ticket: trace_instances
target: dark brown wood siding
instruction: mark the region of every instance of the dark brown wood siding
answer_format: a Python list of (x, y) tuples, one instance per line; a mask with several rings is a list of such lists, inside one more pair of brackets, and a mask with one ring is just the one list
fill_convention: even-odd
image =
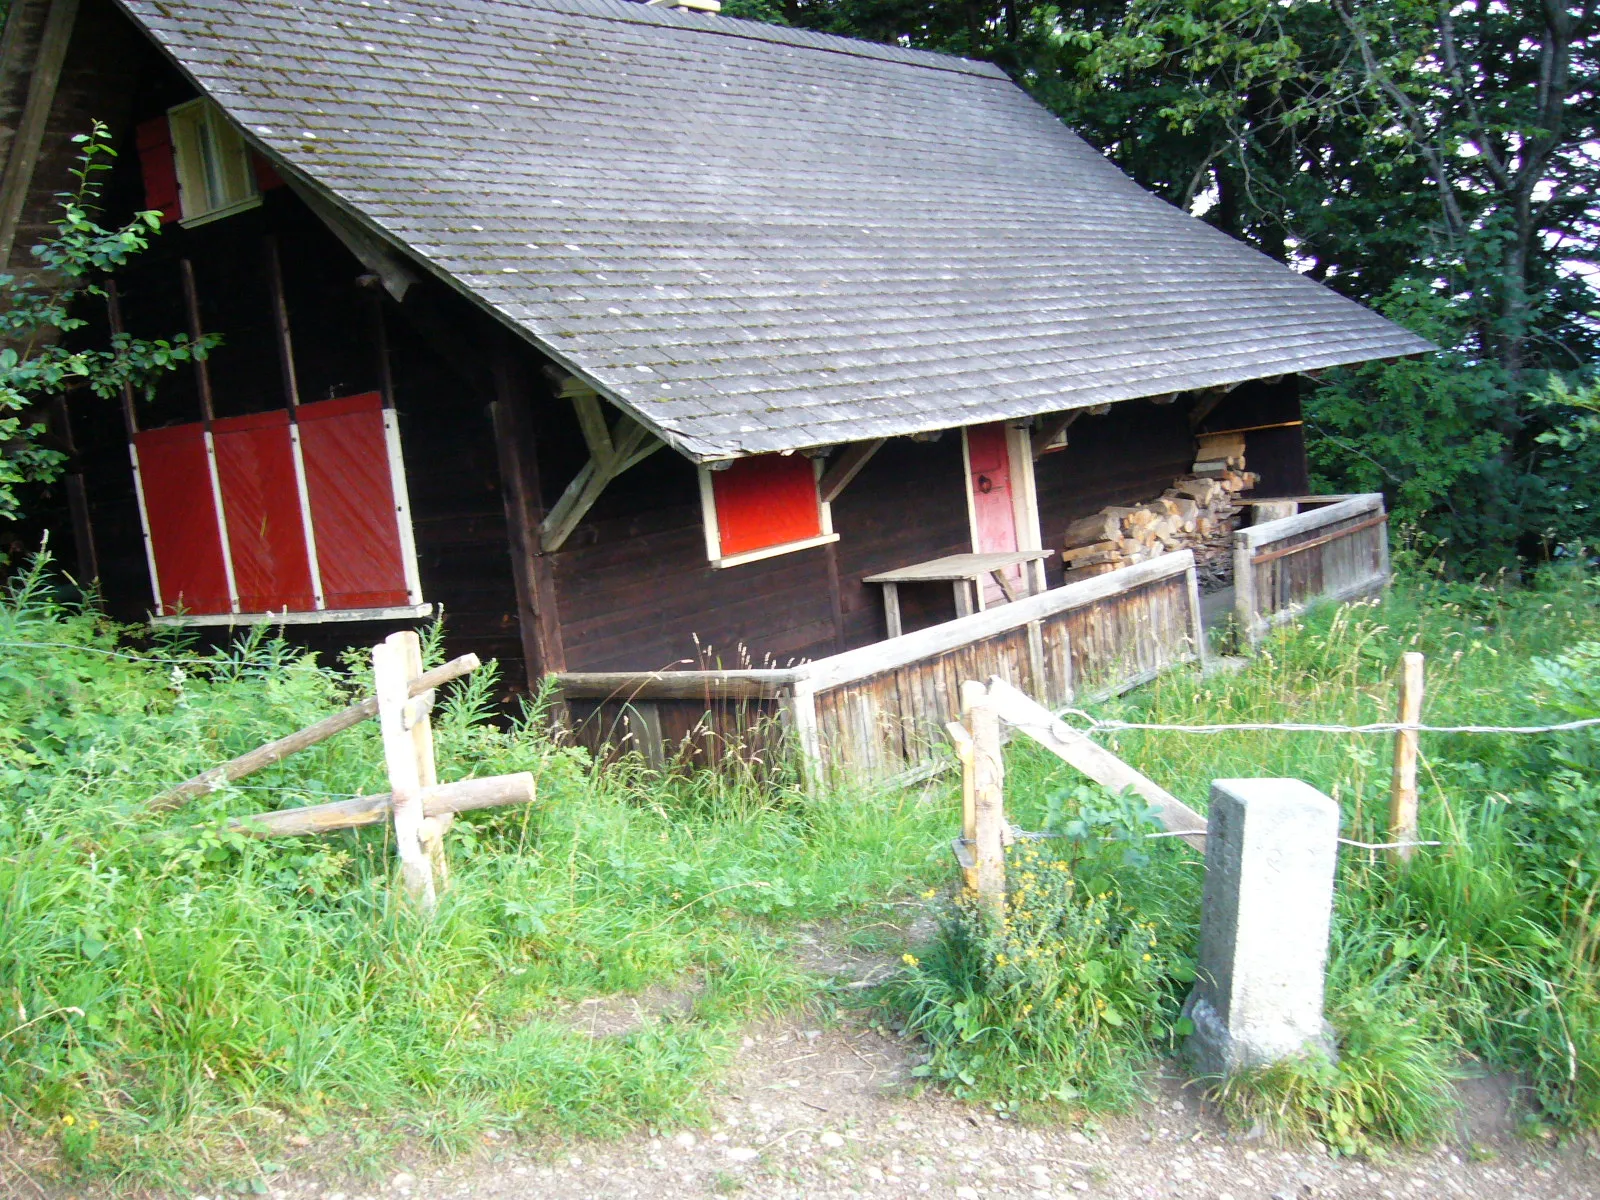
[[(661, 451), (614, 482), (562, 550), (552, 555), (569, 670), (623, 670), (692, 665), (714, 668), (783, 666), (836, 651), (827, 548), (813, 548), (721, 570), (707, 564), (697, 469), (670, 451)], [(953, 431), (932, 442), (892, 441), (881, 450), (833, 505), (845, 649), (885, 637), (881, 590), (861, 583), (862, 576), (971, 548), (962, 474), (960, 434)], [(584, 454), (575, 421), (557, 409), (540, 425), (540, 466), (549, 505), (581, 466)], [(903, 589), (907, 629), (954, 617), (954, 603), (949, 584)]]

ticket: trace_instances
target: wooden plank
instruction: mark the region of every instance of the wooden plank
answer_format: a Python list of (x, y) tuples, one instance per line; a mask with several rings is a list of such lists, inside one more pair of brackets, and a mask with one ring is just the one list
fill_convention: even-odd
[[(369, 698), (303, 729), (255, 749), (207, 771), (171, 789), (151, 802), (151, 807), (160, 810), (174, 809), (193, 797), (217, 790), (229, 783), (272, 765), (378, 715), (377, 698)], [(476, 654), (467, 654), (426, 672), (408, 686), (408, 696), (417, 696), (439, 687), (472, 671), (481, 665)]]
[(568, 699), (673, 700), (696, 700), (767, 699), (783, 697), (802, 674), (799, 670), (771, 670), (753, 669), (721, 671), (599, 672), (564, 672), (556, 676), (557, 685)]
[(1322, 535), (1308, 541), (1257, 553), (1252, 557), (1251, 562), (1257, 565), (1270, 562), (1343, 539), (1353, 534), (1388, 523), (1388, 515), (1383, 512), (1373, 517), (1353, 525), (1344, 527)]
[(943, 653), (1069, 609), (1082, 607), (1154, 581), (1177, 577), (1193, 570), (1193, 553), (1185, 549), (1007, 604), (837, 655), (797, 668), (818, 691)]
[(866, 576), (862, 583), (975, 581), (992, 572), (1047, 558), (1055, 554), (1053, 550), (1036, 549), (1014, 551), (965, 553), (944, 556), (936, 559)]
[(1182, 840), (1197, 848), (1204, 849), (1206, 819), (1107, 750), (1075, 730), (1002, 679), (992, 679), (987, 690), (988, 702), (1003, 721), (1030, 737), (1113, 794), (1130, 790), (1158, 810), (1160, 821), (1168, 831), (1184, 834)]
[(1335, 504), (1299, 513), (1295, 516), (1251, 526), (1237, 531), (1253, 553), (1258, 546), (1321, 530), (1331, 525), (1369, 513), (1383, 510), (1382, 494), (1362, 494)]
[[(229, 820), (225, 827), (231, 831), (265, 837), (311, 835), (378, 824), (392, 817), (392, 793), (383, 793), (319, 805), (275, 811)], [(435, 819), (462, 812), (534, 801), (535, 797), (534, 779), (530, 771), (513, 774), (460, 781), (422, 788), (423, 815)]]
[(46, 18), (29, 78), (29, 88), (0, 181), (0, 272), (9, 264), (18, 228), (28, 197), (49, 121), (79, 6), (79, 0), (53, 0)]
[(833, 502), (886, 442), (886, 437), (850, 444), (823, 474), (818, 485), (821, 502), (825, 504)]

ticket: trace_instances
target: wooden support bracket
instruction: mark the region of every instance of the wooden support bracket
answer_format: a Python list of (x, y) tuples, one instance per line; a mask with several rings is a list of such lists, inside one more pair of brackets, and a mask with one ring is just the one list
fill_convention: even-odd
[(1031, 452), (1035, 460), (1039, 459), (1053, 442), (1067, 431), (1084, 413), (1085, 409), (1074, 409), (1066, 412), (1054, 414), (1042, 420), (1031, 438)]
[(832, 503), (886, 442), (886, 437), (855, 443), (848, 446), (825, 472), (819, 483), (819, 492), (822, 503)]
[(570, 380), (560, 389), (572, 402), (591, 457), (579, 471), (550, 510), (539, 527), (541, 547), (546, 554), (559, 550), (613, 479), (665, 445), (643, 426), (626, 416), (620, 418), (614, 427), (608, 427), (598, 394), (576, 380)]

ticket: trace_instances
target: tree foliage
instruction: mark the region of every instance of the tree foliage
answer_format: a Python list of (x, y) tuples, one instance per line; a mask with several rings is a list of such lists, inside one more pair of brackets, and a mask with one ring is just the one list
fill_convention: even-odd
[[(1600, 67), (1593, 0), (1359, 0), (1102, 0), (1049, 4), (1001, 0), (787, 0), (780, 17), (788, 23), (992, 60), (1144, 185), (1235, 236), (1427, 336), (1441, 348), (1432, 358), (1332, 372), (1308, 402), (1313, 466), (1333, 488), (1382, 487), (1401, 516), (1447, 546), (1462, 569), (1492, 568), (1560, 541), (1600, 541), (1595, 477), (1580, 470), (1578, 443), (1543, 435), (1581, 427), (1548, 386), (1551, 377), (1578, 389), (1590, 375), (1600, 334), (1593, 284), (1598, 235), (1589, 200), (1600, 188)], [(745, 16), (777, 9), (776, 0), (736, 0)]]
[(54, 478), (65, 457), (48, 445), (46, 426), (34, 415), (41, 400), (84, 386), (107, 401), (119, 395), (126, 385), (146, 391), (160, 373), (204, 354), (220, 340), (214, 334), (193, 342), (184, 333), (167, 340), (146, 340), (115, 332), (106, 347), (74, 346), (68, 336), (87, 324), (71, 312), (72, 301), (84, 294), (105, 295), (97, 281), (147, 247), (150, 234), (160, 231), (160, 213), (143, 211), (119, 229), (106, 229), (95, 221), (100, 176), (114, 155), (106, 128), (97, 122), (90, 133), (74, 137), (81, 150), (73, 171), (74, 189), (59, 195), (60, 209), (50, 236), (31, 250), (45, 271), (35, 280), (0, 274), (0, 402), (0, 518), (15, 518), (19, 512), (18, 485)]

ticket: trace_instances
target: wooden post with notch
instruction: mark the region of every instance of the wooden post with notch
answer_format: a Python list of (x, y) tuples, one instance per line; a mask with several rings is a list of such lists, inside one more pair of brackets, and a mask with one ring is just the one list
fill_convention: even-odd
[(977, 892), (978, 880), (975, 853), (976, 840), (975, 757), (975, 744), (967, 725), (961, 721), (950, 721), (945, 727), (951, 739), (962, 770), (962, 824), (960, 837), (952, 844), (962, 873), (964, 888)]
[[(1397, 730), (1395, 738), (1389, 819), (1389, 840), (1404, 843), (1416, 842), (1418, 834), (1417, 768), (1419, 748), (1419, 732), (1414, 728)], [(1420, 723), (1424, 689), (1424, 655), (1418, 652), (1406, 652), (1402, 659), (1399, 691), (1398, 724), (1414, 726)], [(1403, 845), (1389, 851), (1391, 860), (1400, 864), (1410, 862), (1415, 847)]]
[(991, 705), (984, 684), (967, 680), (962, 686), (961, 696), (966, 723), (972, 739), (973, 838), (972, 847), (979, 902), (993, 920), (1003, 919), (1005, 900), (1003, 765), (998, 714)]
[[(411, 698), (406, 709), (406, 722), (416, 758), (420, 786), (424, 791), (437, 786), (438, 782), (430, 713), (435, 702), (435, 692), (428, 690)], [(421, 844), (432, 866), (437, 887), (441, 889), (448, 884), (448, 865), (444, 851), (443, 836), (453, 822), (453, 814), (443, 813), (435, 816), (424, 816), (420, 831)], [(419, 635), (413, 631), (402, 631), (391, 635), (386, 641), (398, 647), (405, 664), (408, 692), (424, 672)]]
[(402, 881), (409, 900), (422, 912), (431, 913), (437, 904), (432, 864), (423, 844), (424, 807), (416, 744), (407, 725), (408, 693), (408, 666), (402, 646), (393, 638), (373, 648), (373, 674), (386, 766), (392, 798), (394, 831)]

